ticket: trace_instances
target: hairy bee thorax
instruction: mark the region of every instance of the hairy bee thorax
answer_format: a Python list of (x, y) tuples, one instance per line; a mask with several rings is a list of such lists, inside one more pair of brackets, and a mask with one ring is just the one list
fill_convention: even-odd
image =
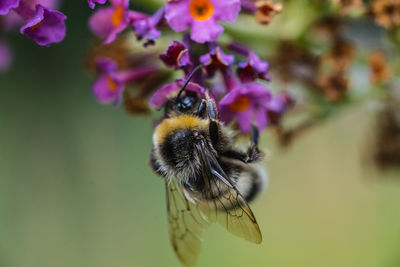
[(180, 115), (180, 116), (164, 119), (156, 128), (153, 136), (154, 148), (156, 160), (162, 168), (160, 171), (168, 177), (173, 176), (179, 179), (189, 179), (198, 175), (200, 171), (200, 162), (199, 155), (195, 152), (194, 145), (199, 138), (207, 138), (208, 134), (208, 121), (195, 116), (187, 115)]

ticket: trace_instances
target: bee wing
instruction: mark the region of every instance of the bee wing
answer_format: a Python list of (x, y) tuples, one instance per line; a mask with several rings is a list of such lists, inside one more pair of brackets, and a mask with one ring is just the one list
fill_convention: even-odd
[[(200, 204), (199, 206), (204, 214), (215, 215), (215, 219), (210, 217), (211, 221), (216, 220), (230, 232), (235, 235), (243, 238), (249, 241), (259, 244), (262, 240), (262, 236), (256, 219), (252, 211), (244, 198), (221, 167), (212, 150), (208, 146), (204, 140), (195, 145), (202, 159), (203, 171), (203, 180), (205, 178), (206, 190), (209, 195), (208, 198), (212, 205), (208, 204), (206, 205)], [(209, 184), (209, 188), (207, 191), (207, 184)]]
[(211, 222), (195, 205), (188, 200), (182, 187), (183, 186), (178, 185), (175, 179), (172, 179), (168, 181), (166, 179), (167, 210), (168, 215), (169, 233), (171, 243), (176, 254), (182, 263), (188, 266), (194, 265), (197, 260), (201, 247), (201, 237), (203, 231)]

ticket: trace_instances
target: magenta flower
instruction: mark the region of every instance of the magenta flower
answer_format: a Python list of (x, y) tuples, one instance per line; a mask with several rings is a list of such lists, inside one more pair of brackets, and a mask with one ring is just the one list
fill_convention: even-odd
[(166, 12), (165, 17), (168, 23), (173, 30), (179, 32), (185, 30), (189, 27), (191, 27), (191, 39), (197, 42), (201, 43), (215, 41), (224, 30), (222, 26), (217, 23), (217, 21), (226, 21), (233, 22), (236, 18), (241, 8), (240, 0), (175, 0), (171, 1), (168, 1), (166, 5)]
[(147, 18), (134, 21), (133, 23), (133, 27), (138, 38), (140, 40), (144, 39), (145, 41), (144, 45), (147, 46), (147, 45), (154, 44), (155, 40), (161, 35), (161, 32), (155, 28), (163, 21), (165, 10), (165, 8), (161, 8), (151, 16)]
[(220, 47), (217, 47), (213, 49), (208, 53), (200, 57), (200, 62), (203, 66), (206, 72), (210, 77), (214, 76), (214, 75), (217, 70), (221, 70), (224, 74), (229, 67), (229, 66), (233, 64), (234, 60), (234, 56), (232, 55), (225, 54)]
[(192, 63), (189, 57), (189, 53), (188, 50), (185, 45), (177, 41), (172, 41), (166, 49), (165, 52), (160, 55), (160, 59), (164, 62), (164, 64), (168, 67), (174, 68), (175, 70), (182, 69), (192, 65)]
[(105, 4), (107, 0), (87, 0), (88, 4), (91, 9), (94, 9), (95, 7), (95, 5), (96, 3), (101, 4)]
[(36, 10), (32, 9), (32, 8), (27, 2), (22, 0), (18, 8), (14, 9), (26, 22), (26, 24), (22, 26), (20, 30), (21, 34), (24, 34), (34, 41), (38, 44), (44, 46), (48, 46), (52, 43), (56, 43), (61, 42), (64, 38), (66, 33), (66, 29), (65, 22), (66, 16), (62, 13), (58, 11), (50, 9), (39, 4), (36, 5)]
[(129, 10), (129, 0), (110, 0), (112, 7), (101, 8), (94, 13), (89, 20), (89, 26), (92, 32), (96, 35), (101, 38), (105, 38), (105, 44), (109, 44), (115, 40), (117, 35), (121, 32), (128, 26), (136, 20), (144, 19), (148, 16), (141, 13)]
[[(159, 109), (166, 103), (169, 97), (177, 93), (184, 84), (184, 80), (178, 80), (174, 82), (167, 84), (158, 89), (152, 96), (149, 100), (149, 104), (153, 107)], [(195, 83), (189, 82), (189, 83), (185, 89), (187, 91), (198, 93), (204, 96), (205, 94), (205, 89), (199, 85)]]
[[(4, 29), (8, 30), (13, 29), (13, 28), (22, 26), (25, 22), (23, 18), (15, 12), (9, 12), (7, 15), (2, 18), (2, 22)], [(19, 2), (23, 1), (33, 10), (35, 10), (37, 5), (39, 4), (50, 9), (56, 10), (59, 6), (59, 0), (20, 0)]]
[(259, 128), (260, 132), (265, 129), (268, 123), (267, 112), (268, 104), (272, 98), (270, 91), (262, 85), (257, 83), (250, 83), (244, 84), (238, 86), (229, 92), (218, 104), (220, 119), (226, 123), (228, 123), (236, 119), (238, 125), (240, 130), (245, 133), (249, 132), (251, 129), (251, 124), (254, 123)]
[(128, 70), (118, 71), (116, 62), (111, 59), (105, 58), (101, 58), (96, 61), (98, 71), (100, 74), (96, 81), (93, 84), (93, 93), (95, 97), (100, 103), (105, 104), (113, 103), (118, 106), (121, 102), (123, 92), (127, 83), (133, 82), (144, 78), (145, 77), (158, 71), (158, 68), (151, 66), (145, 66), (138, 68)]
[(12, 59), (13, 57), (11, 48), (5, 43), (1, 41), (0, 42), (0, 73), (7, 71), (10, 66), (12, 63)]
[(20, 0), (1, 0), (0, 3), (0, 15), (4, 15), (8, 14), (9, 11), (14, 8), (17, 8), (19, 4)]
[(238, 64), (238, 68), (237, 73), (239, 77), (242, 82), (250, 82), (254, 81), (258, 78), (263, 80), (270, 81), (270, 76), (268, 72), (267, 73), (268, 67), (268, 63), (261, 60), (259, 58), (254, 52), (250, 52), (250, 54), (247, 60), (248, 61), (240, 62)]
[(285, 91), (281, 92), (279, 92), (275, 95), (273, 97), (267, 106), (267, 114), (269, 121), (272, 125), (279, 125), (280, 122), (284, 114), (294, 105), (294, 101), (293, 96), (289, 93)]

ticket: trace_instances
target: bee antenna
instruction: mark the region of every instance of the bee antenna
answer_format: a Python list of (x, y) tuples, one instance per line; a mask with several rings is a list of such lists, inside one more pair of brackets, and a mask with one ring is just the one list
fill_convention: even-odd
[(201, 69), (201, 65), (196, 66), (195, 68), (191, 73), (187, 79), (185, 83), (182, 87), (178, 93), (176, 97), (176, 101), (177, 100), (181, 97), (180, 96), (185, 89), (188, 84), (196, 72)]

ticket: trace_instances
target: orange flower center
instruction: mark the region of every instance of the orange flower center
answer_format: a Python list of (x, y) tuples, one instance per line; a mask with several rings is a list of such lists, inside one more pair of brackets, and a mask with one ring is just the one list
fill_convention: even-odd
[(114, 92), (118, 89), (118, 85), (115, 81), (111, 76), (107, 76), (107, 84), (110, 92)]
[(118, 6), (115, 10), (111, 17), (111, 21), (113, 26), (115, 27), (121, 24), (123, 18), (124, 8), (122, 6)]
[(32, 29), (30, 30), (35, 30), (39, 28), (44, 22), (44, 19), (42, 20), (38, 23), (28, 28)]
[(230, 104), (230, 110), (233, 112), (240, 112), (245, 111), (249, 108), (251, 100), (247, 97), (243, 96), (238, 98), (234, 101), (234, 102)]
[(194, 19), (201, 21), (204, 21), (208, 19), (213, 15), (214, 11), (214, 7), (210, 1), (211, 0), (191, 0), (190, 3), (189, 10)]

